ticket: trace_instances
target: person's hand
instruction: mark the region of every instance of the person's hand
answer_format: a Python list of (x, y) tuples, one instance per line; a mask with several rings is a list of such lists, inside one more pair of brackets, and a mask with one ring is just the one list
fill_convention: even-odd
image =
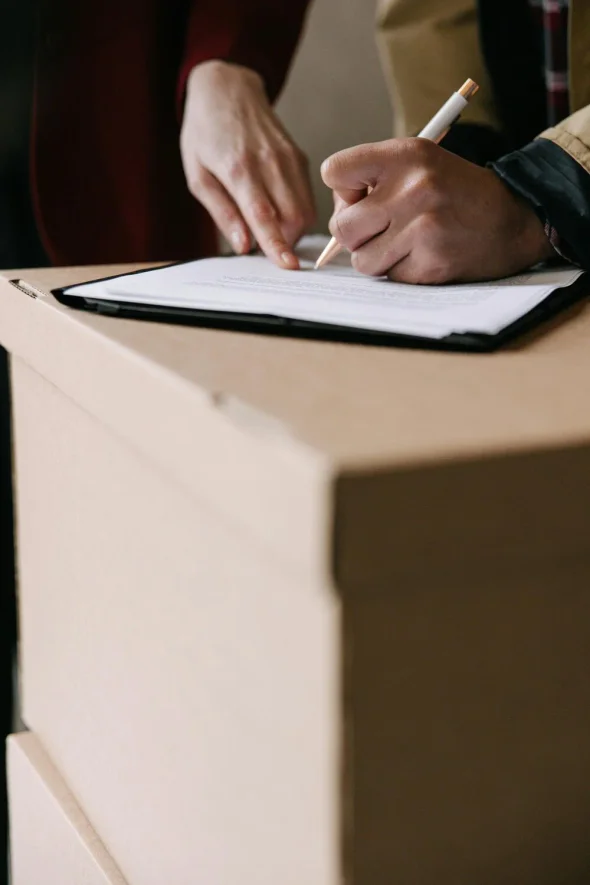
[(387, 275), (394, 281), (421, 284), (437, 284), (498, 278), (519, 272), (554, 254), (541, 222), (530, 206), (512, 193), (492, 170), (476, 166), (423, 139), (413, 138), (361, 146), (343, 151), (326, 160), (322, 167), (323, 182), (335, 192), (337, 207), (330, 224), (331, 233), (352, 255), (353, 266), (365, 275)]
[(181, 136), (181, 155), (189, 190), (206, 208), (221, 231), (237, 253), (245, 254), (252, 248), (252, 236), (266, 255), (281, 267), (296, 269), (299, 263), (293, 252), (293, 246), (314, 220), (315, 210), (307, 169), (307, 160), (282, 127), (267, 98), (261, 77), (249, 69), (214, 60), (195, 67), (189, 77)]

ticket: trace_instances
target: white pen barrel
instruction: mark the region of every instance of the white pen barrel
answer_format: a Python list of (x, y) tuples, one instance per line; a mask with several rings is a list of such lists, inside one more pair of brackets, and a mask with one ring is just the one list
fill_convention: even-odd
[(432, 119), (423, 130), (419, 133), (419, 137), (431, 140), (436, 142), (456, 121), (467, 106), (468, 102), (463, 96), (455, 92)]

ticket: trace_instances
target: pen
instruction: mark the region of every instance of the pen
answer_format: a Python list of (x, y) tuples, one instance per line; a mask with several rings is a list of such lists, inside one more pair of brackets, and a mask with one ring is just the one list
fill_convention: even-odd
[[(469, 78), (459, 90), (452, 95), (420, 133), (418, 137), (427, 139), (437, 144), (443, 140), (453, 124), (457, 121), (471, 99), (479, 89), (479, 85)], [(330, 242), (320, 256), (315, 265), (316, 270), (324, 266), (338, 254), (342, 248), (336, 239), (332, 238)]]

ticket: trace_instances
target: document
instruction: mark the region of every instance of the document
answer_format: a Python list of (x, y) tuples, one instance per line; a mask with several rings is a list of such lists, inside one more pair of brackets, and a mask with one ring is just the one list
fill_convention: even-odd
[(363, 276), (352, 269), (348, 255), (342, 252), (331, 265), (315, 272), (314, 263), (327, 241), (322, 236), (303, 239), (298, 251), (301, 262), (301, 271), (282, 271), (261, 255), (207, 259), (175, 265), (66, 289), (64, 294), (93, 300), (231, 314), (241, 317), (271, 316), (291, 320), (370, 331), (443, 338), (453, 333), (479, 333), (495, 335), (540, 304), (556, 289), (573, 283), (582, 273), (577, 268), (538, 269), (507, 279), (486, 283), (437, 286), (408, 285)]

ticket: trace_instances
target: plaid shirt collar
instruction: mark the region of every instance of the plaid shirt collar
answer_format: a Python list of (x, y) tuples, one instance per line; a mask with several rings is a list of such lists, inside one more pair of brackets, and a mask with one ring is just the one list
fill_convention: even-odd
[(544, 47), (544, 79), (546, 84), (548, 125), (555, 125), (569, 115), (568, 49), (568, 24), (569, 0), (528, 0)]

